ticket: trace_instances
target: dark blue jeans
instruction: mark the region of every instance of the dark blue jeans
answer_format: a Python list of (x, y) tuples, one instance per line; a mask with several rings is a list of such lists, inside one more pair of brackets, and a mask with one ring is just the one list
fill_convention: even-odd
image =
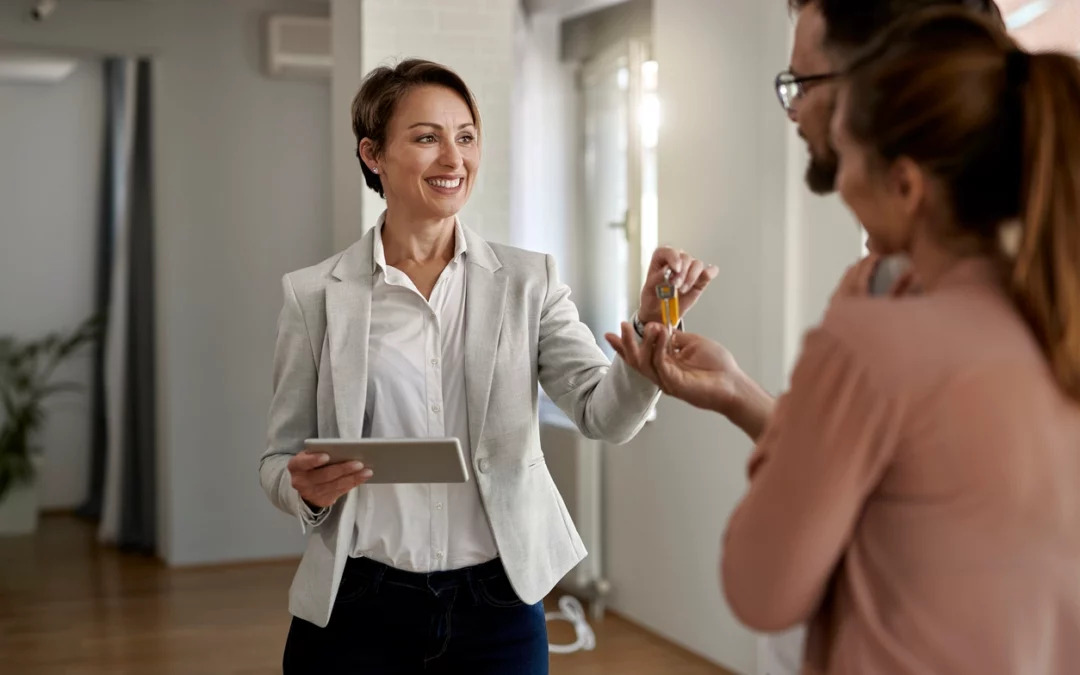
[(414, 673), (436, 673), (478, 675), (548, 675), (548, 640), (543, 604), (526, 605), (516, 596), (499, 560), (460, 570), (422, 574), (403, 572), (363, 558), (348, 560), (328, 626), (324, 629), (294, 616), (284, 652), (284, 675), (408, 675)]

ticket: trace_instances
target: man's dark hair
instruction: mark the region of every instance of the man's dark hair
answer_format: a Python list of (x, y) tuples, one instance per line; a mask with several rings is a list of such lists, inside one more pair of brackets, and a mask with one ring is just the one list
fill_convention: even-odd
[(790, 9), (795, 13), (815, 3), (822, 13), (826, 26), (825, 42), (828, 47), (846, 51), (862, 48), (876, 35), (898, 19), (924, 9), (944, 7), (961, 7), (989, 15), (999, 23), (1004, 23), (1000, 11), (993, 0), (788, 0)]

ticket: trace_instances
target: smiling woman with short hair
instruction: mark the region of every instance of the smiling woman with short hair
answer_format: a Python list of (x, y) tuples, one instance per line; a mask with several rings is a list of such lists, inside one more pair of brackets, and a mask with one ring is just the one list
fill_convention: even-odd
[[(311, 536), (289, 596), (293, 621), (285, 651), (285, 673), (504, 673), (536, 674), (548, 671), (547, 633), (542, 598), (587, 554), (544, 462), (538, 428), (538, 383), (585, 435), (615, 443), (627, 442), (643, 426), (659, 390), (620, 360), (610, 364), (582, 322), (551, 257), (484, 241), (456, 218), (472, 191), (481, 159), (481, 125), (474, 97), (459, 76), (437, 63), (413, 60), (369, 73), (352, 105), (358, 155), (367, 186), (386, 199), (386, 211), (361, 241), (319, 265), (284, 276), (268, 444), (260, 465), (261, 484), (276, 507), (301, 519)], [(456, 437), (460, 442), (472, 473), (468, 482), (453, 484), (365, 484), (372, 471), (356, 463), (329, 464), (326, 455), (304, 449), (306, 439), (315, 438)], [(659, 249), (645, 285), (654, 289), (669, 267), (684, 291), (682, 305), (691, 306), (717, 270), (670, 249)], [(640, 321), (659, 321), (659, 302), (654, 291), (642, 294)]]

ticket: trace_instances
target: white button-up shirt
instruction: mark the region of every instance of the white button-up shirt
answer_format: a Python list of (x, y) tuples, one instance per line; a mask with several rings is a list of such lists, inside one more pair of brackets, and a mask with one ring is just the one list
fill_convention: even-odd
[[(374, 245), (374, 259), (378, 268), (372, 292), (366, 408), (363, 413), (363, 436), (367, 438), (457, 437), (466, 455), (466, 466), (473, 466), (465, 384), (465, 357), (466, 245), (460, 222), (455, 229), (455, 255), (437, 281), (427, 301), (405, 273), (386, 264), (380, 219)], [(426, 572), (462, 568), (491, 560), (499, 555), (475, 480), (464, 483), (419, 485), (365, 485), (359, 489), (371, 491), (371, 512), (358, 515), (352, 557), (366, 557), (405, 571)]]

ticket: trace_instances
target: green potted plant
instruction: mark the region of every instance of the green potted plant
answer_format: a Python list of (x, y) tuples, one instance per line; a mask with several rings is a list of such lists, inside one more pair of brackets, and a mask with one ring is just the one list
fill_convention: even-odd
[(46, 418), (45, 403), (58, 393), (79, 390), (80, 386), (70, 382), (53, 382), (53, 376), (57, 367), (82, 347), (98, 339), (102, 323), (98, 317), (91, 317), (70, 333), (52, 333), (36, 340), (24, 342), (9, 336), (0, 336), (0, 534), (28, 534), (37, 527), (37, 494), (35, 479), (41, 456), (36, 439)]

